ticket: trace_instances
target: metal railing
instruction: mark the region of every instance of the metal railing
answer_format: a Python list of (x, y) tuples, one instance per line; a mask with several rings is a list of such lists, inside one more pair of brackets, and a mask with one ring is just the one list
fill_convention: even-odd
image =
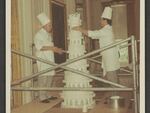
[[(135, 113), (138, 113), (138, 98), (137, 94), (139, 89), (139, 81), (137, 63), (137, 57), (136, 42), (134, 36), (129, 37), (129, 38), (122, 41), (120, 41), (99, 49), (86, 54), (73, 59), (69, 60), (66, 62), (59, 64), (54, 63), (40, 58), (14, 50), (10, 50), (12, 51), (12, 53), (28, 58), (33, 60), (37, 60), (42, 62), (53, 66), (53, 67), (46, 69), (42, 71), (38, 72), (34, 74), (29, 75), (21, 79), (16, 81), (11, 84), (11, 90), (16, 91), (50, 91), (55, 90), (72, 91), (133, 91), (134, 96), (135, 108)], [(133, 75), (133, 80), (134, 84), (133, 88), (129, 88), (123, 85), (109, 81), (99, 77), (94, 76), (91, 74), (87, 73), (77, 70), (67, 67), (67, 65), (72, 63), (86, 58), (87, 59), (93, 62), (98, 63), (102, 63), (100, 62), (95, 60), (94, 58), (97, 58), (101, 56), (101, 55), (94, 56), (93, 58), (88, 58), (91, 56), (106, 50), (121, 44), (129, 41), (131, 41), (131, 43), (124, 46), (122, 47), (127, 47), (131, 45), (132, 53), (132, 54), (133, 72), (125, 69), (121, 68), (121, 70), (126, 72), (130, 75)], [(116, 88), (79, 88), (75, 88), (57, 87), (43, 88), (25, 87), (19, 87), (15, 85), (17, 85), (32, 79), (39, 76), (43, 74), (51, 71), (56, 69), (59, 68), (60, 68), (64, 70), (68, 70), (68, 71), (82, 75), (95, 80), (109, 84), (118, 87)], [(61, 71), (63, 70), (60, 70), (57, 72)]]

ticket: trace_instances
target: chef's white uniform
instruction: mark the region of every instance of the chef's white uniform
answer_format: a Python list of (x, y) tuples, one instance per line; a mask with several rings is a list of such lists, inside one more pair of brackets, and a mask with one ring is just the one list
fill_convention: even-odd
[[(106, 74), (106, 77), (111, 81), (115, 82), (119, 81), (115, 79), (117, 79), (116, 73), (116, 69), (117, 71), (120, 67), (119, 60), (118, 50), (117, 47), (113, 47), (113, 48), (108, 49), (102, 52), (101, 51), (102, 59), (102, 66), (104, 74), (103, 73), (104, 77)], [(101, 48), (106, 47), (104, 46), (110, 45), (110, 44), (115, 42), (114, 37), (114, 35), (112, 31), (112, 27), (109, 25), (104, 26), (102, 29), (99, 30), (91, 31), (89, 29), (88, 34), (88, 36), (92, 38), (93, 39), (99, 39), (100, 47)], [(109, 78), (110, 76), (110, 80)]]
[[(44, 30), (42, 27), (36, 34), (34, 38), (34, 42), (36, 49), (36, 56), (41, 58), (47, 60), (54, 62), (54, 55), (53, 51), (49, 50), (45, 51), (41, 51), (41, 48), (44, 46), (54, 46), (54, 43), (53, 45), (51, 34), (50, 34)], [(55, 71), (52, 71), (48, 72), (39, 76), (38, 81), (38, 86), (41, 87), (49, 87), (51, 86), (52, 78), (52, 77), (55, 73)], [(53, 66), (37, 61), (38, 71), (41, 71), (51, 67)], [(43, 100), (49, 97), (46, 91), (39, 91), (39, 96), (40, 100)]]

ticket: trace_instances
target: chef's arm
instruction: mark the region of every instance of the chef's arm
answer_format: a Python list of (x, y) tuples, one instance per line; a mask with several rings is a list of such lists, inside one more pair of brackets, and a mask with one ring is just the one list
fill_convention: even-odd
[(48, 50), (61, 54), (65, 52), (65, 51), (60, 48), (52, 46), (43, 46), (41, 49), (41, 51), (50, 51)]
[(88, 30), (86, 30), (80, 27), (75, 27), (71, 29), (78, 31), (79, 31), (85, 35), (88, 36)]
[(92, 31), (90, 30), (86, 30), (82, 28), (79, 26), (77, 27), (71, 28), (74, 30), (79, 31), (85, 35), (92, 38), (93, 39), (99, 39), (101, 37), (102, 33), (102, 31), (100, 30), (96, 30)]
[(43, 47), (39, 50), (44, 51), (53, 50), (54, 47), (52, 46), (41, 46)]

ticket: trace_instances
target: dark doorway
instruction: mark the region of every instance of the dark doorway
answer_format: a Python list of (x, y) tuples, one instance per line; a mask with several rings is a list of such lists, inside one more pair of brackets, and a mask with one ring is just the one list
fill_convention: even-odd
[[(66, 50), (66, 21), (65, 23), (66, 19), (66, 9), (65, 4), (60, 3), (54, 0), (52, 1), (51, 2), (51, 11), (52, 11), (51, 15), (52, 19), (53, 33), (53, 37), (54, 45), (65, 50)], [(55, 62), (57, 63), (61, 63), (66, 61), (66, 54), (60, 55), (56, 53), (55, 54)]]

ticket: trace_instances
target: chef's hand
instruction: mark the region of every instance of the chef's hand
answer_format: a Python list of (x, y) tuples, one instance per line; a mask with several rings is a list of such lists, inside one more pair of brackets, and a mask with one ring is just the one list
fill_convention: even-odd
[(79, 31), (85, 35), (89, 36), (88, 35), (88, 31), (84, 29), (79, 26), (75, 27), (73, 27), (72, 30), (74, 30)]
[(81, 31), (82, 28), (79, 26), (75, 27), (73, 27), (72, 30)]
[(56, 47), (53, 48), (54, 52), (55, 52), (59, 54), (63, 54), (64, 52), (65, 51), (60, 48)]

